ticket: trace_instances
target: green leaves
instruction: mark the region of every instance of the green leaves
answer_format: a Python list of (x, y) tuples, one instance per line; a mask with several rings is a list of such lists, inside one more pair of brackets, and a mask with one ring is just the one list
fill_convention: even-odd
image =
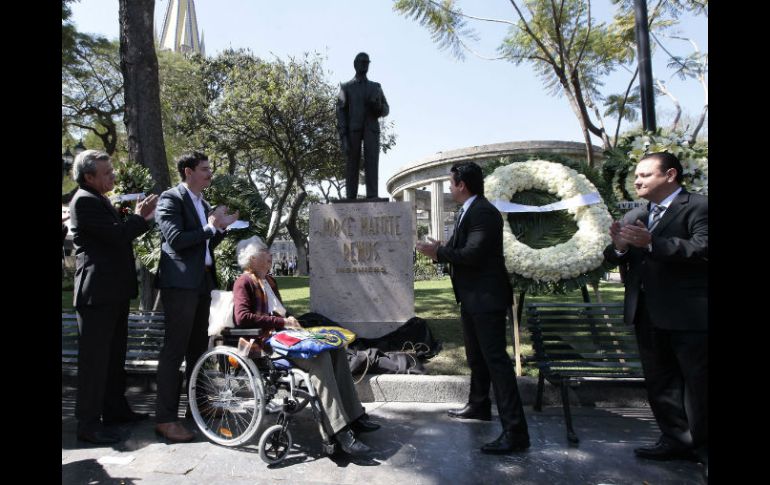
[(245, 220), (250, 223), (249, 227), (244, 229), (229, 230), (225, 238), (215, 249), (215, 255), (217, 259), (217, 274), (220, 286), (224, 288), (229, 288), (242, 270), (238, 265), (235, 251), (238, 241), (257, 235), (264, 239), (266, 234), (270, 216), (270, 211), (259, 193), (244, 176), (216, 175), (206, 193), (206, 198), (212, 206), (225, 205), (232, 211), (239, 210), (239, 220)]
[(604, 103), (606, 109), (604, 113), (605, 116), (620, 117), (631, 122), (636, 121), (638, 117), (638, 109), (640, 109), (640, 98), (639, 94), (631, 94), (626, 98), (624, 94), (612, 94), (607, 97)]
[[(578, 229), (573, 217), (565, 210), (537, 213), (509, 213), (507, 217), (513, 233), (519, 241), (534, 249), (539, 249), (556, 245), (568, 241)], [(561, 200), (552, 194), (541, 190), (528, 190), (515, 193), (510, 202), (526, 205), (541, 206)]]
[(393, 9), (406, 17), (411, 18), (419, 22), (421, 26), (425, 27), (430, 31), (432, 40), (443, 50), (449, 50), (456, 58), (463, 60), (465, 56), (464, 47), (461, 39), (465, 37), (474, 40), (478, 39), (475, 32), (468, 27), (461, 10), (456, 5), (454, 0), (433, 1), (429, 0), (398, 0), (394, 2)]

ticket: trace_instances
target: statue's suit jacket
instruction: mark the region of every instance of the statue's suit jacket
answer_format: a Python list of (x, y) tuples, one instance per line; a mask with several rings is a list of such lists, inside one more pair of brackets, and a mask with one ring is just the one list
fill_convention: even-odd
[(352, 131), (365, 131), (380, 134), (379, 117), (387, 116), (389, 112), (389, 106), (380, 84), (367, 79), (361, 80), (354, 78), (348, 82), (341, 84), (337, 104), (338, 128), (341, 134), (346, 134)]
[[(707, 331), (708, 245), (708, 197), (690, 193), (683, 189), (666, 210), (652, 232), (652, 252), (631, 246), (623, 256), (617, 256), (612, 243), (603, 251), (607, 261), (626, 266), (625, 284), (624, 319), (627, 324), (633, 324), (640, 293), (643, 289), (650, 319), (655, 327), (670, 330), (688, 330)], [(630, 211), (623, 219), (623, 223), (633, 223), (638, 220), (647, 225), (650, 204)]]
[(503, 252), (503, 222), (501, 214), (487, 199), (480, 195), (472, 202), (463, 216), (460, 225), (447, 243), (438, 248), (437, 261), (451, 263), (451, 278), (456, 299), (466, 311), (472, 313), (481, 312), (504, 311), (512, 304), (512, 291), (506, 270)]
[(128, 215), (124, 223), (117, 211), (107, 199), (88, 186), (82, 186), (75, 194), (70, 204), (71, 226), (75, 248), (76, 266), (73, 306), (86, 305), (102, 305), (125, 302), (138, 295), (137, 276), (132, 241), (151, 227), (151, 223), (136, 214)]
[[(184, 185), (180, 184), (175, 187), (167, 190), (160, 195), (156, 210), (156, 217), (161, 233), (161, 257), (156, 282), (158, 288), (198, 289), (202, 287), (204, 275), (205, 263), (206, 240), (210, 239), (209, 248), (213, 263), (214, 259), (213, 250), (225, 236), (224, 232), (205, 230), (196, 211), (193, 201)], [(211, 211), (210, 205), (204, 200), (204, 210), (206, 219)], [(216, 271), (212, 272), (216, 283)]]

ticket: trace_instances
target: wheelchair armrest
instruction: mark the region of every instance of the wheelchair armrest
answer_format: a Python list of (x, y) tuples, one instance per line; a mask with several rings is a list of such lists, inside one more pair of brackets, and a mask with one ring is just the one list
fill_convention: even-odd
[(226, 328), (221, 331), (223, 336), (227, 335), (234, 336), (258, 336), (263, 334), (263, 330), (259, 328)]

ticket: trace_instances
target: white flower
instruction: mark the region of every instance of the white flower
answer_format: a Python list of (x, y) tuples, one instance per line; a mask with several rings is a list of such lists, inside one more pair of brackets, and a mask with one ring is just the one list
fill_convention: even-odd
[[(507, 271), (541, 282), (555, 282), (576, 277), (600, 266), (603, 261), (603, 250), (611, 242), (608, 232), (612, 220), (605, 203), (568, 209), (577, 223), (578, 230), (569, 241), (548, 248), (534, 249), (518, 241), (512, 232), (507, 218), (503, 218), (504, 222), (503, 244)], [(546, 191), (564, 199), (598, 191), (585, 176), (562, 164), (540, 160), (519, 162), (499, 167), (487, 179), (485, 189), (488, 199), (509, 201), (515, 193), (533, 188)]]
[[(691, 146), (688, 140), (682, 136), (674, 133), (652, 137), (648, 135), (636, 135), (629, 144), (630, 148), (628, 156), (632, 162), (637, 163), (645, 154), (654, 152), (667, 151), (677, 156), (681, 161), (683, 168), (683, 185), (691, 192), (708, 195), (708, 164), (707, 147)], [(634, 198), (636, 193), (633, 183), (634, 179), (634, 172), (633, 167), (628, 173), (624, 183), (626, 191)]]

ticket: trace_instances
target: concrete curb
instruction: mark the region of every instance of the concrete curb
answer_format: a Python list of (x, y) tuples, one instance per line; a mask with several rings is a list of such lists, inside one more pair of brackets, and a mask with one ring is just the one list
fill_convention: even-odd
[[(435, 403), (466, 403), (470, 387), (470, 376), (434, 375), (404, 375), (380, 374), (365, 376), (355, 387), (362, 402), (412, 402)], [(644, 383), (590, 382), (572, 386), (569, 391), (570, 404), (578, 406), (601, 407), (648, 407)], [(537, 377), (517, 377), (517, 384), (524, 406), (534, 405), (537, 391)], [(132, 390), (142, 392), (157, 392), (155, 375), (129, 375), (127, 384)], [(543, 405), (558, 406), (562, 405), (559, 387), (552, 385), (546, 381), (544, 390)], [(76, 386), (77, 382), (76, 376), (62, 373), (62, 385)]]
[[(424, 375), (402, 375), (384, 374), (367, 376), (355, 386), (362, 402), (374, 402), (378, 401), (393, 402), (466, 402), (470, 387), (470, 376)], [(648, 407), (646, 392), (643, 383), (623, 383), (589, 382), (572, 386), (568, 392), (571, 405), (605, 407)], [(517, 385), (524, 405), (534, 405), (537, 392), (537, 377), (517, 377)], [(561, 405), (560, 389), (546, 381), (543, 398), (543, 405)]]

